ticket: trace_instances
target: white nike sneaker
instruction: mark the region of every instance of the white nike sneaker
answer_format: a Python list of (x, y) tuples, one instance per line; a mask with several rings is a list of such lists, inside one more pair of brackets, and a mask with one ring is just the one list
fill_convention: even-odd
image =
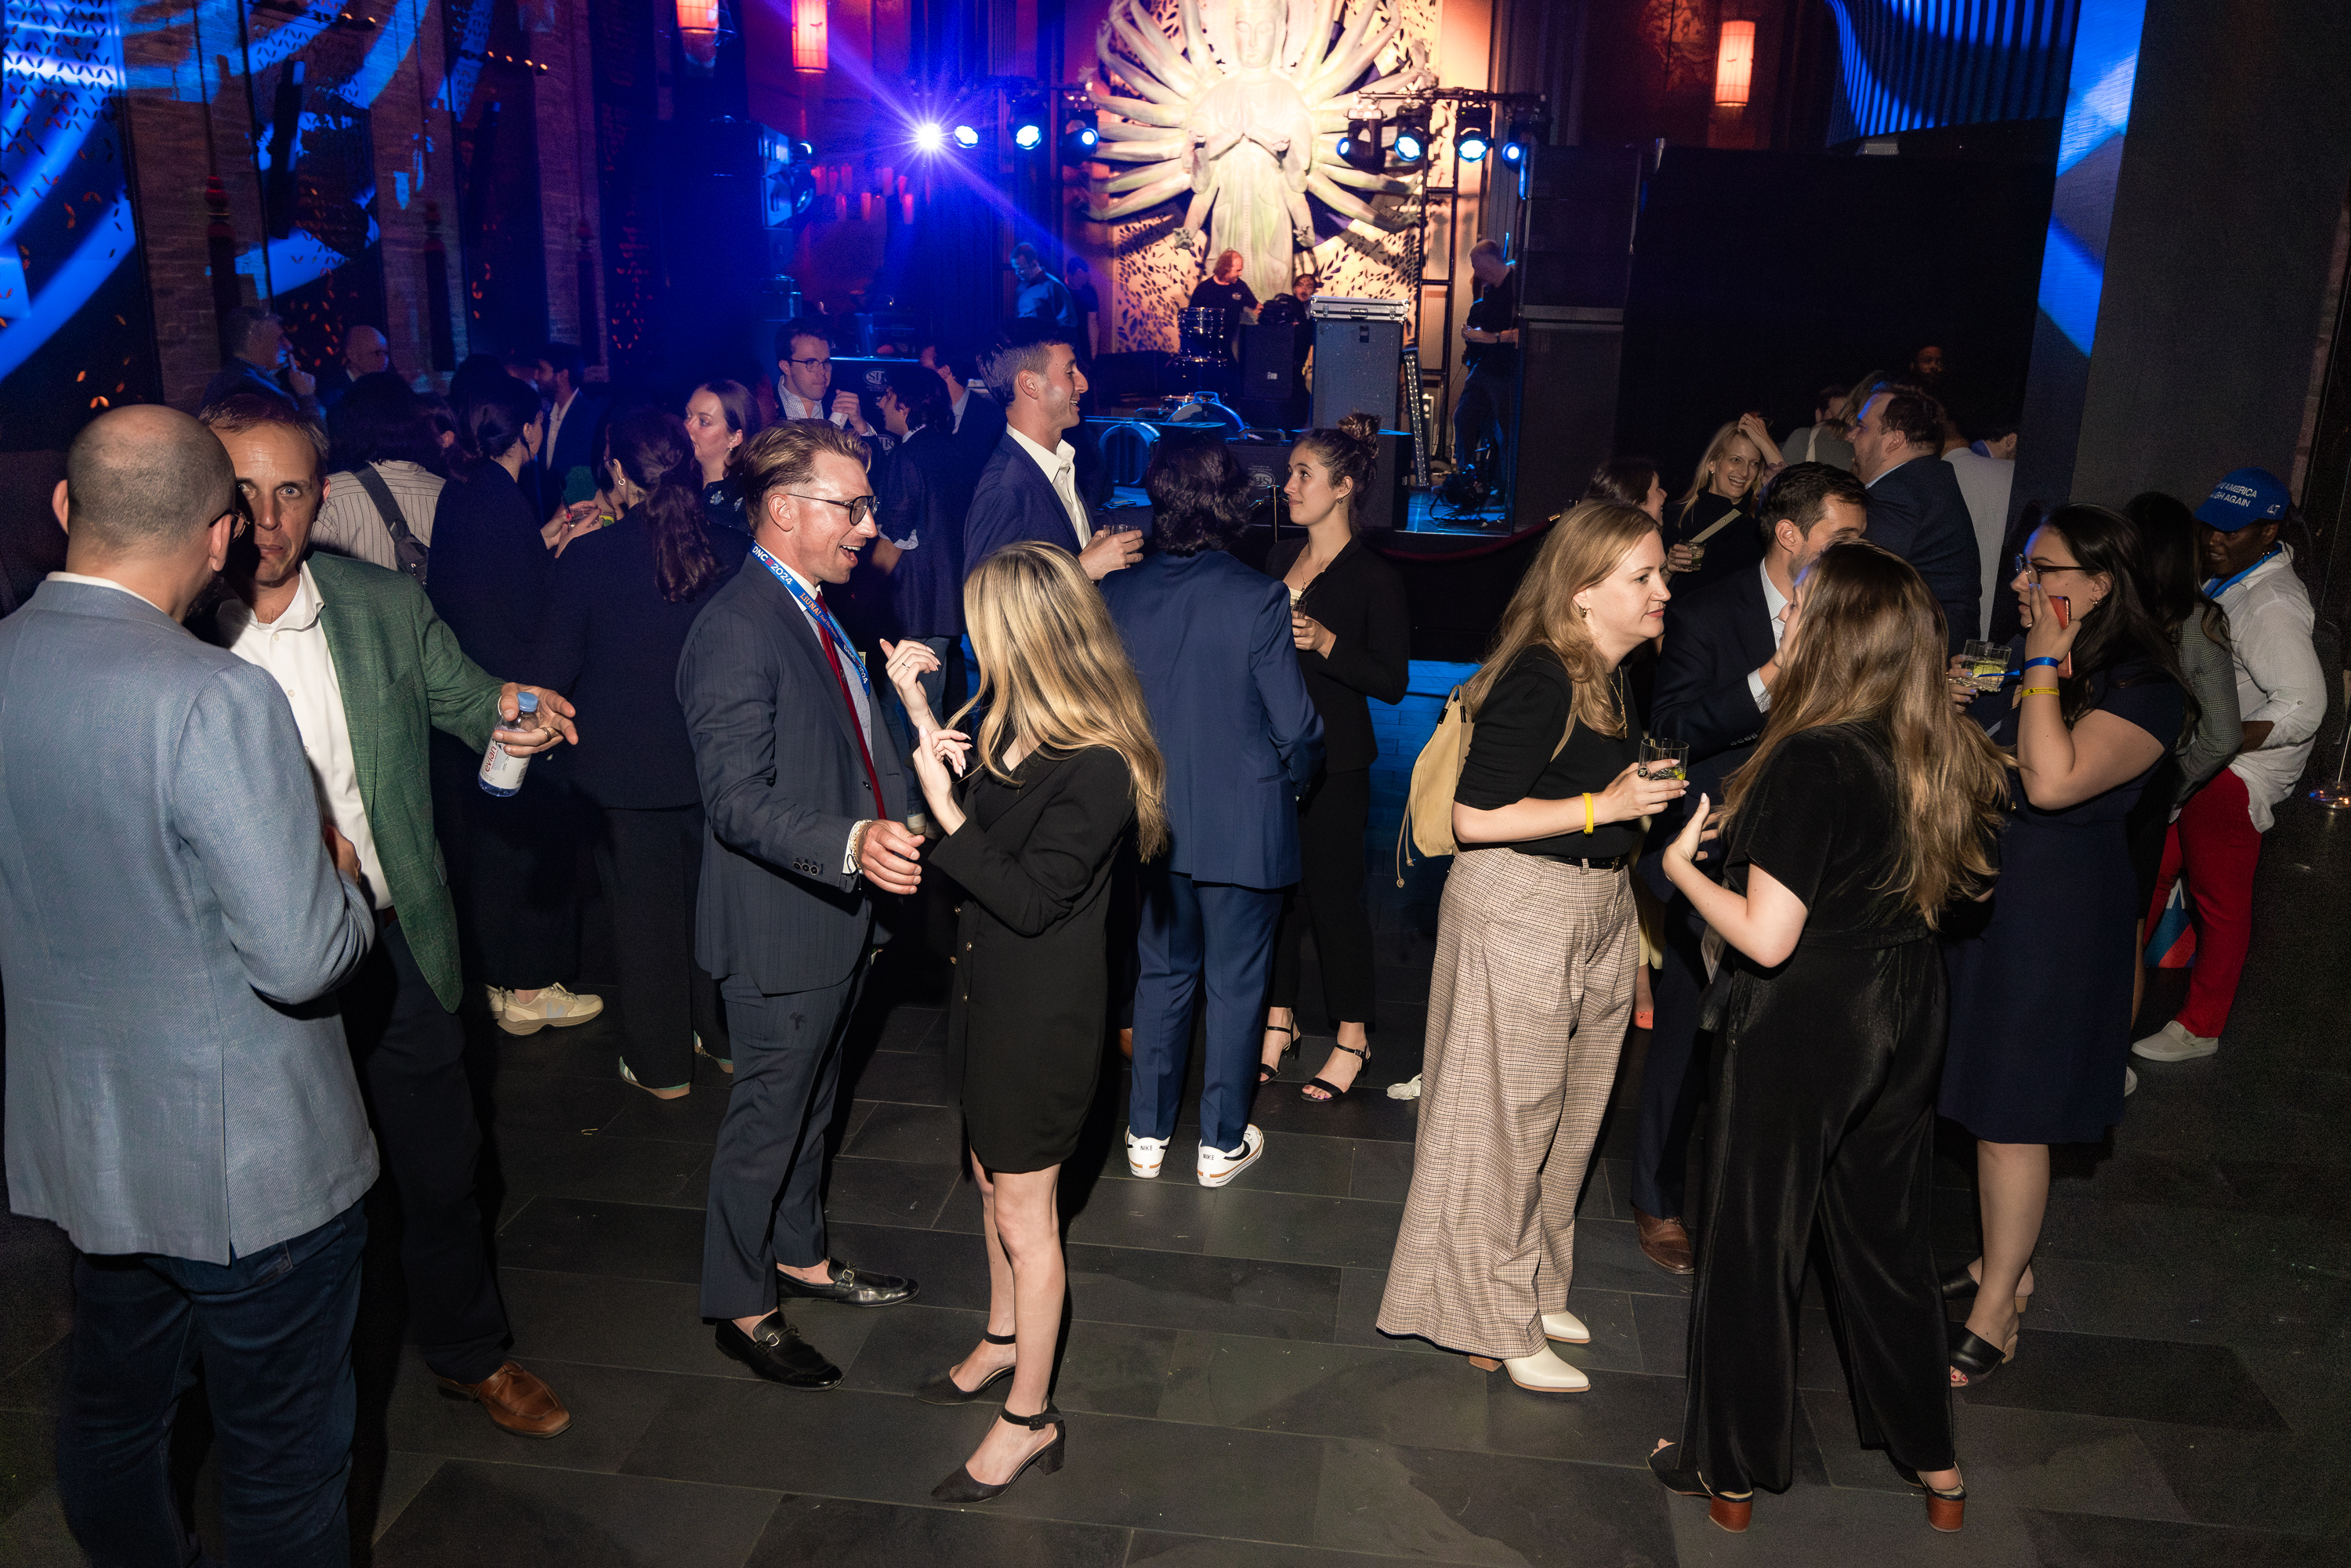
[(546, 1027), (568, 1027), (590, 1020), (601, 1014), (605, 1004), (601, 997), (573, 993), (560, 984), (549, 984), (529, 1001), (521, 1000), (516, 991), (502, 992), (495, 1016), (498, 1026), (507, 1033), (528, 1036)]
[(2138, 1086), (2138, 1079), (2134, 1070), (2126, 1066), (2125, 1074), (2124, 1093), (2126, 1098), (2133, 1094)]
[(1138, 1136), (1130, 1129), (1125, 1134), (1126, 1155), (1131, 1176), (1144, 1179), (1156, 1178), (1160, 1172), (1169, 1140)]
[(1196, 1165), (1197, 1179), (1202, 1186), (1214, 1188), (1225, 1186), (1262, 1155), (1265, 1145), (1264, 1135), (1255, 1124), (1246, 1127), (1243, 1143), (1233, 1152), (1217, 1151), (1204, 1143), (1199, 1147)]
[(2175, 1019), (2155, 1033), (2134, 1043), (2131, 1049), (2133, 1054), (2147, 1060), (2160, 1061), (2183, 1061), (2215, 1055), (2219, 1047), (2218, 1037), (2202, 1037), (2191, 1034)]

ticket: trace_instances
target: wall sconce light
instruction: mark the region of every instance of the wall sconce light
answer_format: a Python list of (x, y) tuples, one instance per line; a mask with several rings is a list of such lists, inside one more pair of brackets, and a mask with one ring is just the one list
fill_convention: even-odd
[(829, 68), (829, 30), (826, 0), (791, 0), (791, 49), (793, 68), (799, 71), (824, 72)]
[(1756, 24), (1750, 20), (1727, 20), (1720, 24), (1714, 101), (1720, 108), (1743, 108), (1749, 103), (1755, 50)]
[(723, 22), (720, 0), (675, 0), (676, 24), (682, 46), (689, 62), (706, 69), (714, 64)]

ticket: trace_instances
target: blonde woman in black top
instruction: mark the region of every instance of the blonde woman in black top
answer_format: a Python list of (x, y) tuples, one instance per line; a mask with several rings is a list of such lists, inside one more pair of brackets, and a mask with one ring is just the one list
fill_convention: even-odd
[(1300, 800), (1302, 881), (1288, 894), (1277, 930), (1260, 1084), (1274, 1076), (1282, 1057), (1295, 1048), (1302, 936), (1311, 924), (1314, 933), (1326, 1013), (1335, 1028), (1335, 1047), (1315, 1078), (1300, 1091), (1311, 1102), (1328, 1104), (1344, 1097), (1369, 1060), (1368, 1027), (1374, 1007), (1373, 939), (1363, 901), (1364, 842), (1370, 805), (1369, 766), (1378, 754), (1366, 698), (1394, 705), (1404, 697), (1408, 680), (1410, 623), (1401, 577), (1354, 535), (1354, 501), (1368, 490), (1376, 460), (1376, 421), (1358, 413), (1333, 428), (1310, 431), (1293, 446), (1285, 494), (1291, 517), (1306, 537), (1276, 545), (1264, 568), (1290, 588), (1293, 643), (1308, 692), (1324, 725), (1324, 768)]
[(1567, 1307), (1575, 1207), (1632, 1009), (1635, 919), (1627, 871), (1640, 841), (1640, 821), (1685, 792), (1680, 780), (1640, 777), (1638, 717), (1629, 712), (1617, 670), (1628, 653), (1659, 631), (1667, 598), (1663, 546), (1653, 520), (1634, 507), (1589, 501), (1572, 508), (1553, 529), (1505, 612), (1493, 653), (1464, 693), (1476, 727), (1454, 797), (1452, 830), (1460, 846), (1441, 901), (1414, 1173), (1377, 1324), (1386, 1333), (1424, 1337), (1537, 1392), (1581, 1391), (1587, 1379), (1550, 1350), (1550, 1341), (1586, 1343), (1590, 1335)]

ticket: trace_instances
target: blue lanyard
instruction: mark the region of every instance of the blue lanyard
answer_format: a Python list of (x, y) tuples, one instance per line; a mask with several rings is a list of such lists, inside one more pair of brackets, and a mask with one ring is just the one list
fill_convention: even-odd
[(2278, 554), (2278, 547), (2273, 546), (2250, 566), (2224, 580), (2216, 579), (2209, 580), (2205, 591), (2206, 596), (2216, 601), (2230, 589), (2240, 583)]
[(762, 546), (755, 544), (753, 553), (789, 592), (796, 601), (832, 641), (842, 658), (844, 667), (855, 671), (870, 702), (872, 697), (872, 688), (862, 659), (824, 605), (803, 589), (794, 576)]

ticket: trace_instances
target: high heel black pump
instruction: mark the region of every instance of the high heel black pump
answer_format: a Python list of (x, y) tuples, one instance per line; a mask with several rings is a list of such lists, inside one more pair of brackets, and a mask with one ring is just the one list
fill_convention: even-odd
[(1678, 1495), (1709, 1498), (1708, 1521), (1729, 1532), (1743, 1532), (1750, 1526), (1753, 1493), (1724, 1494), (1712, 1490), (1695, 1469), (1682, 1469), (1679, 1464), (1679, 1444), (1661, 1441), (1648, 1458), (1649, 1467), (1663, 1485)]
[(1967, 1494), (1963, 1480), (1960, 1486), (1949, 1491), (1928, 1486), (1916, 1470), (1897, 1464), (1895, 1468), (1901, 1478), (1909, 1485), (1921, 1490), (1926, 1496), (1929, 1526), (1940, 1532), (1957, 1532), (1962, 1528), (1964, 1507)]
[(1041, 1474), (1052, 1474), (1061, 1468), (1066, 1453), (1066, 1429), (1061, 1413), (1049, 1403), (1044, 1410), (1033, 1416), (1017, 1416), (1006, 1411), (998, 1419), (1034, 1431), (1050, 1426), (1061, 1428), (1049, 1445), (1034, 1453), (1001, 1486), (978, 1482), (970, 1473), (967, 1464), (932, 1490), (934, 1500), (945, 1502), (966, 1503), (988, 1500), (999, 1496), (1032, 1467)]
[[(952, 1370), (925, 1385), (917, 1393), (918, 1400), (934, 1405), (958, 1405), (973, 1401), (997, 1381), (1010, 1375), (1016, 1368), (1008, 1364), (990, 1373), (975, 1387), (966, 1390), (955, 1383)], [(1017, 1337), (983, 1332), (982, 1338), (985, 1343), (1000, 1345), (1011, 1345)]]
[(1293, 1021), (1290, 1025), (1266, 1024), (1263, 1031), (1267, 1033), (1285, 1033), (1289, 1040), (1280, 1049), (1275, 1064), (1268, 1065), (1260, 1059), (1258, 1068), (1258, 1082), (1261, 1086), (1278, 1077), (1280, 1062), (1297, 1052), (1300, 1031)]

